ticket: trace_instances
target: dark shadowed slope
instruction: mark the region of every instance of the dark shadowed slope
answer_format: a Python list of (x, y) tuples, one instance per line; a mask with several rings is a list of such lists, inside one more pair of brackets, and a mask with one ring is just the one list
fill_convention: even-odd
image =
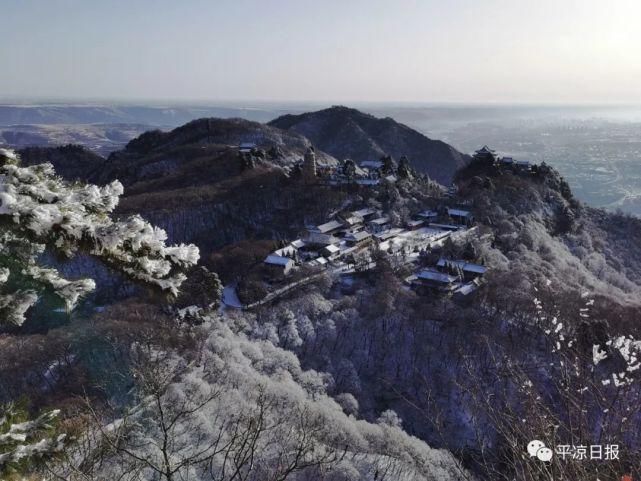
[[(111, 154), (98, 180), (102, 182), (118, 179), (126, 186), (142, 180), (146, 181), (159, 176), (170, 176), (186, 159), (194, 157), (195, 151), (214, 145), (231, 148), (248, 143), (265, 152), (274, 150), (278, 154), (271, 157), (271, 163), (283, 166), (290, 166), (302, 159), (304, 153), (311, 144), (309, 140), (297, 133), (279, 129), (275, 127), (241, 119), (226, 119), (204, 118), (195, 120), (168, 132), (157, 130), (147, 132), (129, 142), (124, 150)], [(337, 160), (321, 152), (317, 152), (318, 162), (325, 164), (335, 164)]]
[(107, 161), (102, 157), (82, 146), (70, 144), (54, 147), (28, 147), (19, 151), (21, 157), (22, 165), (34, 165), (48, 162), (52, 164), (59, 175), (69, 180), (80, 180), (86, 182), (97, 174)]
[(375, 160), (386, 154), (391, 155), (398, 160), (399, 156), (406, 155), (416, 169), (429, 175), (434, 179), (446, 185), (451, 183), (455, 171), (466, 163), (470, 159), (444, 142), (430, 139), (422, 134), (390, 118), (378, 118), (347, 107), (337, 106), (324, 110), (296, 115), (284, 115), (270, 122), (269, 125), (296, 132), (310, 139), (315, 146), (340, 160), (350, 158), (358, 162), (366, 160)]

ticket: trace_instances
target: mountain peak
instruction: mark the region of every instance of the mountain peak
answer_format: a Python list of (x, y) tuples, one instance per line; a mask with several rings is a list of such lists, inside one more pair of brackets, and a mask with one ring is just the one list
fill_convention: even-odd
[(441, 141), (433, 140), (403, 124), (401, 124), (390, 118), (378, 118), (372, 115), (346, 106), (336, 105), (319, 111), (300, 114), (288, 114), (271, 121), (268, 125), (303, 135), (321, 150), (341, 160), (349, 158), (359, 162), (378, 159), (386, 154), (397, 158), (406, 155), (417, 170), (444, 184), (450, 184), (456, 170), (467, 163), (468, 157)]

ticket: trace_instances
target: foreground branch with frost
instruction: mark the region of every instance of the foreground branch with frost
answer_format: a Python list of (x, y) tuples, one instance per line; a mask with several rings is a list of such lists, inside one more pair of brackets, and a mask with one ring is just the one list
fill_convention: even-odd
[(167, 235), (165, 231), (150, 224), (137, 215), (123, 220), (115, 220), (111, 217), (124, 188), (117, 180), (104, 187), (67, 182), (56, 175), (50, 163), (21, 168), (18, 156), (12, 151), (0, 149), (0, 314), (6, 323), (20, 325), (24, 322), (26, 311), (37, 303), (43, 290), (50, 289), (63, 301), (67, 310), (72, 310), (81, 298), (96, 288), (92, 279), (66, 280), (56, 270), (38, 265), (38, 258), (48, 249), (70, 258), (81, 251), (93, 255), (135, 279), (158, 287), (175, 297), (185, 277), (184, 270), (196, 264), (200, 258), (197, 246), (183, 244), (172, 246), (166, 245)]
[(45, 458), (60, 452), (64, 448), (65, 434), (56, 435), (50, 433), (53, 429), (53, 423), (59, 414), (58, 410), (47, 412), (32, 420), (25, 420), (24, 414), (13, 405), (0, 408), (0, 475), (5, 474), (21, 464), (28, 463), (34, 464), (35, 460)]

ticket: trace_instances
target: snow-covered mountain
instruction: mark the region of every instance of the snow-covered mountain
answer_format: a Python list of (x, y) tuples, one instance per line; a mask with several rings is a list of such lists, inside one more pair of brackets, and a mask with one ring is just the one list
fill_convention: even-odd
[[(218, 311), (221, 287), (215, 275), (194, 267), (201, 257), (195, 245), (167, 245), (165, 232), (134, 216), (116, 220), (111, 217), (124, 188), (117, 180), (104, 187), (66, 181), (56, 176), (51, 163), (23, 166), (14, 152), (2, 150), (0, 154), (0, 215), (3, 221), (0, 245), (0, 306), (3, 328), (22, 325), (32, 307), (39, 304), (53, 313), (61, 303), (69, 314), (97, 284), (92, 278), (67, 279), (56, 269), (41, 264), (45, 250), (70, 259), (83, 251), (132, 279), (166, 294), (164, 298), (137, 293), (138, 301), (116, 302), (92, 316), (96, 329), (85, 321), (45, 326), (37, 336), (19, 331), (3, 337), (0, 397), (10, 401), (19, 392), (46, 399), (53, 391), (71, 403), (75, 393), (85, 392), (86, 408), (80, 412), (70, 404), (27, 421), (28, 415), (11, 404), (2, 408), (0, 473), (37, 472), (45, 461), (47, 474), (68, 480), (94, 479), (169, 480), (178, 478), (235, 480), (240, 472), (243, 479), (341, 480), (362, 479), (426, 480), (449, 478), (466, 471), (450, 452), (434, 449), (403, 431), (396, 413), (385, 411), (374, 424), (358, 417), (353, 396), (346, 393), (335, 401), (328, 392), (332, 378), (321, 372), (302, 368), (295, 354), (222, 317)], [(117, 406), (115, 410), (96, 405), (108, 399)], [(59, 416), (65, 421), (61, 427), (52, 425)]]
[(351, 108), (337, 106), (315, 112), (310, 112), (297, 115), (284, 115), (270, 122), (269, 125), (295, 132), (305, 136), (320, 149), (341, 160), (348, 158), (357, 162), (377, 160), (386, 155), (390, 155), (398, 160), (402, 156), (407, 156), (414, 167), (419, 171), (428, 175), (433, 179), (446, 185), (450, 184), (457, 169), (465, 165), (469, 158), (444, 142), (430, 139), (424, 135), (390, 118), (378, 118)]
[[(631, 454), (639, 453), (638, 360), (641, 356), (637, 317), (641, 309), (641, 220), (590, 208), (576, 201), (567, 182), (550, 166), (474, 160), (455, 173), (456, 189), (446, 192), (412, 172), (361, 185), (335, 177), (310, 181), (295, 167), (313, 142), (299, 133), (241, 120), (201, 119), (169, 132), (148, 132), (105, 160), (73, 147), (25, 151), (28, 166), (19, 166), (13, 156), (3, 168), (4, 229), (36, 236), (41, 248), (20, 259), (57, 270), (60, 275), (6, 263), (15, 272), (48, 282), (39, 299), (55, 298), (56, 323), (7, 329), (0, 355), (0, 396), (8, 401), (25, 394), (40, 408), (62, 408), (64, 422), (83, 426), (71, 456), (53, 467), (64, 478), (79, 469), (92, 480), (121, 476), (123, 468), (137, 479), (154, 479), (167, 454), (170, 465), (198, 480), (222, 473), (227, 459), (236, 459), (249, 480), (275, 476), (303, 450), (288, 479), (442, 479), (473, 474), (488, 479), (549, 469), (523, 454), (530, 439), (543, 439), (547, 444), (582, 441), (583, 426), (598, 426), (603, 440), (625, 439)], [(341, 218), (358, 208), (379, 213), (382, 221), (407, 230), (416, 212), (470, 214), (474, 224), (462, 237), (396, 254), (389, 248), (372, 248), (362, 268), (348, 272), (300, 270), (295, 278), (309, 280), (251, 310), (216, 309), (221, 286), (213, 272), (242, 297), (281, 285), (261, 268), (266, 256), (331, 218)], [(465, 259), (488, 268), (470, 299), (410, 289), (413, 268), (431, 266), (441, 259)], [(628, 467), (626, 459), (610, 464), (554, 464), (565, 476), (597, 471), (605, 479)], [(116, 272), (138, 287), (92, 298), (85, 280), (94, 274), (97, 292), (105, 282), (117, 285)], [(167, 436), (162, 413), (178, 416), (169, 454), (157, 440)], [(64, 182), (38, 159), (53, 161), (68, 179), (89, 179), (109, 188)], [(81, 394), (101, 408), (81, 411), (72, 400)], [(3, 241), (12, 253), (23, 255), (30, 236), (17, 243)], [(318, 166), (337, 165), (337, 159), (317, 148)], [(82, 309), (65, 312), (64, 300), (77, 301)], [(97, 454), (91, 447), (97, 442), (110, 448)], [(193, 266), (192, 255), (198, 246), (200, 266)], [(584, 409), (560, 411), (559, 406), (577, 406)], [(260, 460), (247, 465), (245, 454)]]

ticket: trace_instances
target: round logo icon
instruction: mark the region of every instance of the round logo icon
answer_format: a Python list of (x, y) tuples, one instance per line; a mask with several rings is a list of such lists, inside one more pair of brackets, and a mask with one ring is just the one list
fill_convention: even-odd
[(527, 446), (527, 450), (530, 457), (536, 457), (539, 461), (547, 462), (551, 460), (553, 456), (553, 451), (549, 448), (547, 448), (543, 442), (539, 440), (532, 440)]
[(537, 451), (540, 449), (545, 447), (545, 444), (541, 441), (537, 440), (533, 440), (528, 444), (527, 448), (528, 454), (529, 452), (530, 457), (534, 457), (537, 455)]
[(553, 456), (553, 454), (552, 450), (546, 447), (543, 447), (538, 450), (536, 454), (537, 458), (541, 461), (547, 462), (551, 460)]

